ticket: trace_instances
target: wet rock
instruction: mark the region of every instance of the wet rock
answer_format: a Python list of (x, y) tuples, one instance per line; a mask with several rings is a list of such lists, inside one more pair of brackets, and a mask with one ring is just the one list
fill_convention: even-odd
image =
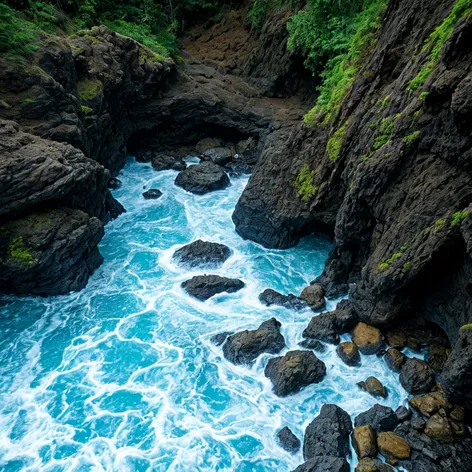
[(211, 335), (210, 341), (217, 346), (219, 346), (223, 344), (226, 340), (227, 338), (233, 334), (233, 332), (224, 332), (216, 334), (212, 336)]
[(350, 443), (349, 439), (353, 428), (349, 414), (336, 405), (330, 404), (326, 404), (322, 406), (320, 413), (306, 428), (303, 447), (303, 453), (305, 460), (320, 456), (345, 457), (350, 452)]
[(153, 168), (157, 171), (172, 170), (181, 171), (185, 170), (187, 166), (182, 157), (172, 156), (167, 154), (161, 153), (152, 155), (154, 156), (151, 159), (151, 164)]
[(354, 428), (352, 435), (352, 440), (354, 448), (359, 459), (367, 457), (377, 457), (377, 448), (376, 435), (374, 431), (370, 425), (367, 425)]
[(409, 404), (416, 410), (420, 412), (424, 415), (428, 417), (439, 411), (441, 408), (445, 408), (447, 405), (447, 401), (442, 391), (436, 391), (420, 396), (416, 396), (410, 399), (409, 400)]
[(385, 334), (385, 339), (387, 344), (392, 348), (398, 349), (400, 350), (406, 347), (407, 343), (407, 336), (402, 330), (398, 329), (393, 330), (389, 331)]
[(218, 165), (223, 166), (229, 162), (233, 158), (234, 154), (234, 150), (229, 148), (219, 147), (211, 148), (204, 151), (202, 155), (202, 161), (209, 161), (213, 163)]
[(399, 423), (399, 421), (394, 411), (389, 407), (376, 404), (368, 410), (358, 415), (354, 421), (355, 427), (367, 425), (371, 425), (374, 430), (378, 433), (386, 431), (393, 431)]
[(288, 427), (284, 427), (277, 433), (277, 437), (278, 441), (282, 448), (289, 452), (294, 453), (298, 452), (301, 446), (301, 442), (293, 432)]
[(376, 328), (360, 321), (357, 325), (352, 332), (352, 340), (356, 345), (359, 349), (362, 354), (369, 355), (378, 353), (385, 345), (381, 332)]
[(355, 366), (359, 365), (361, 360), (359, 351), (357, 347), (354, 343), (350, 342), (343, 342), (337, 347), (336, 351), (338, 355), (345, 364), (349, 366)]
[(326, 306), (326, 302), (324, 297), (325, 293), (324, 289), (319, 285), (311, 285), (304, 288), (300, 296), (301, 299), (305, 301), (309, 305), (311, 309), (315, 311), (320, 310)]
[(292, 294), (284, 295), (272, 289), (266, 289), (259, 295), (259, 299), (264, 305), (269, 306), (275, 305), (280, 306), (291, 309), (300, 310), (306, 308), (307, 306), (306, 302)]
[(156, 200), (154, 199), (158, 199), (162, 196), (162, 192), (158, 189), (150, 189), (143, 193), (143, 197), (148, 200), (151, 199)]
[(402, 353), (395, 348), (389, 348), (385, 354), (384, 358), (387, 365), (391, 370), (397, 373), (401, 371), (401, 368), (406, 361), (407, 357)]
[(198, 240), (186, 245), (174, 252), (173, 258), (180, 264), (190, 267), (200, 267), (217, 266), (223, 264), (231, 255), (231, 250), (225, 245), (219, 243)]
[(349, 464), (345, 458), (334, 457), (328, 456), (318, 456), (314, 458), (307, 461), (303, 464), (297, 467), (293, 472), (349, 472), (350, 468)]
[(360, 460), (358, 464), (355, 469), (355, 472), (395, 472), (395, 469), (387, 464), (383, 463), (381, 460), (377, 459), (367, 458), (363, 458), (365, 459)]
[(357, 384), (360, 388), (375, 397), (380, 397), (385, 398), (387, 397), (387, 393), (386, 389), (383, 385), (377, 378), (371, 376), (366, 379), (366, 382), (362, 381)]
[(202, 139), (197, 143), (195, 147), (196, 151), (200, 154), (202, 154), (206, 151), (213, 148), (221, 147), (223, 143), (219, 138), (206, 138)]
[(285, 396), (296, 393), (306, 386), (312, 384), (321, 382), (326, 374), (326, 367), (324, 363), (316, 357), (312, 351), (307, 351), (298, 350), (294, 351), (290, 351), (283, 356), (270, 359), (268, 362), (264, 372), (266, 377), (270, 379), (273, 385), (274, 393), (279, 396)]
[(281, 324), (275, 318), (271, 318), (260, 325), (258, 329), (254, 330), (247, 330), (234, 334), (227, 339), (223, 346), (223, 353), (226, 359), (235, 364), (248, 364), (255, 360), (260, 354), (264, 353), (277, 354), (285, 347), (285, 341), (283, 336), (280, 332), (280, 328)]
[(427, 420), (424, 430), (424, 433), (428, 436), (441, 442), (446, 443), (452, 442), (454, 438), (450, 423), (448, 419), (445, 414), (436, 413)]
[(233, 279), (216, 275), (202, 275), (200, 276), (196, 276), (186, 281), (181, 284), (182, 288), (188, 293), (199, 300), (206, 300), (217, 294), (225, 292), (232, 293), (239, 291), (246, 285), (240, 279)]
[(114, 177), (113, 177), (111, 178), (110, 178), (107, 184), (108, 188), (114, 190), (115, 190), (121, 187), (122, 186), (122, 182), (118, 179)]
[(416, 417), (412, 419), (410, 424), (412, 428), (418, 431), (423, 431), (426, 425), (426, 421), (421, 417)]
[(317, 340), (311, 339), (303, 339), (299, 344), (301, 347), (314, 350), (318, 352), (325, 352), (326, 350), (326, 346), (321, 342)]
[(412, 415), (412, 411), (404, 406), (399, 406), (395, 411), (395, 413), (397, 417), (399, 422), (403, 422), (408, 420), (410, 419)]
[(411, 455), (411, 447), (407, 441), (397, 434), (392, 432), (383, 432), (378, 435), (377, 440), (378, 449), (383, 456), (391, 463), (395, 463), (399, 460), (409, 459)]
[(428, 347), (428, 355), (426, 359), (428, 363), (431, 367), (436, 373), (441, 373), (449, 355), (449, 350), (445, 347), (439, 344), (430, 344)]
[(435, 384), (435, 380), (434, 373), (426, 362), (416, 358), (410, 358), (412, 359), (407, 359), (401, 369), (400, 376), (400, 381), (404, 389), (411, 394), (418, 394), (430, 392)]
[(221, 167), (211, 162), (203, 162), (197, 165), (193, 165), (182, 171), (178, 174), (175, 180), (175, 184), (192, 193), (201, 195), (209, 192), (226, 188), (230, 183), (228, 176), (226, 174)]
[(236, 177), (240, 177), (244, 175), (248, 175), (252, 173), (253, 169), (253, 167), (246, 163), (236, 160), (228, 163), (224, 166), (225, 170), (229, 173), (230, 176)]

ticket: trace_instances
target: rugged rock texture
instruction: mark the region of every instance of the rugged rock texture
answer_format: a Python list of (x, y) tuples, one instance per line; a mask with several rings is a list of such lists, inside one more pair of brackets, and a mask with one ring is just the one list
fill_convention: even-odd
[(226, 188), (230, 183), (228, 176), (220, 166), (211, 162), (203, 162), (200, 164), (191, 166), (179, 173), (175, 180), (175, 184), (192, 193), (200, 195), (216, 190), (220, 190)]
[(361, 359), (359, 351), (357, 347), (354, 343), (350, 342), (343, 342), (335, 349), (338, 355), (345, 364), (349, 366), (355, 366), (360, 364)]
[(296, 468), (293, 472), (349, 472), (350, 470), (349, 464), (345, 458), (341, 458), (328, 456), (318, 456), (314, 458), (309, 460)]
[(306, 386), (312, 384), (321, 382), (326, 374), (326, 367), (324, 363), (316, 357), (312, 351), (305, 351), (297, 350), (295, 351), (290, 351), (283, 356), (270, 359), (267, 364), (264, 373), (271, 381), (273, 385), (273, 389), (275, 394), (282, 397), (296, 393)]
[(244, 282), (238, 279), (233, 279), (216, 275), (204, 275), (200, 276), (194, 276), (193, 278), (186, 281), (181, 284), (182, 288), (188, 293), (199, 300), (206, 300), (217, 294), (225, 292), (232, 293), (239, 291), (245, 286)]
[[(407, 86), (428, 61), (429, 48), (422, 52), (422, 46), (432, 32), (450, 12), (452, 3), (438, 0), (398, 0), (389, 4), (375, 47), (368, 56), (340, 111), (328, 125), (321, 124), (312, 129), (301, 125), (279, 149), (266, 148), (233, 214), (237, 232), (268, 247), (288, 247), (296, 244), (302, 234), (314, 229), (331, 229), (335, 235), (335, 246), (320, 280), (330, 296), (346, 291), (351, 282), (350, 300), (356, 315), (364, 321), (377, 326), (393, 324), (417, 312), (444, 328), (452, 344), (458, 340), (460, 326), (472, 322), (472, 295), (467, 285), (472, 273), (471, 217), (460, 220), (471, 209), (472, 191), (471, 168), (472, 129), (470, 125), (472, 78), (472, 17), (468, 15), (458, 21), (453, 32), (446, 40), (438, 60), (423, 87), (412, 93)], [(312, 183), (318, 190), (312, 197), (304, 200), (299, 198), (293, 184), (304, 165), (316, 172)], [(339, 129), (340, 152), (332, 160), (325, 150), (329, 140)], [(382, 120), (390, 125), (387, 134), (381, 131)], [(379, 137), (383, 137), (383, 146), (374, 145)]]
[(160, 198), (163, 194), (159, 189), (150, 189), (143, 193), (143, 197), (148, 200), (155, 200)]
[(406, 360), (401, 369), (400, 376), (400, 382), (406, 391), (411, 394), (418, 394), (430, 392), (435, 384), (435, 377), (433, 372), (426, 362), (415, 358), (411, 358)]
[(367, 425), (370, 425), (378, 433), (386, 431), (393, 431), (399, 423), (399, 421), (395, 413), (391, 408), (376, 404), (368, 410), (358, 415), (355, 419), (354, 423), (356, 427)]
[(397, 373), (401, 371), (401, 368), (406, 361), (407, 357), (401, 352), (394, 348), (389, 348), (384, 357), (386, 363), (389, 368), (393, 371)]
[(304, 339), (298, 344), (302, 347), (306, 349), (311, 349), (320, 352), (325, 352), (326, 350), (326, 346), (321, 342), (317, 340), (313, 339)]
[(387, 464), (384, 463), (378, 459), (366, 458), (360, 460), (358, 464), (355, 469), (355, 472), (395, 472), (395, 469)]
[(377, 455), (377, 450), (376, 435), (374, 431), (370, 425), (367, 425), (354, 428), (352, 435), (352, 442), (358, 458), (362, 459), (366, 457), (371, 457), (375, 458)]
[(180, 264), (191, 267), (212, 266), (222, 265), (231, 255), (231, 250), (225, 245), (219, 243), (197, 240), (187, 245), (186, 245), (179, 249), (174, 253), (173, 258)]
[(325, 292), (321, 286), (317, 285), (311, 285), (304, 288), (300, 296), (301, 299), (304, 300), (313, 311), (318, 311), (325, 307), (326, 303), (324, 296)]
[(357, 385), (363, 390), (375, 397), (379, 397), (386, 398), (387, 396), (387, 391), (383, 384), (375, 377), (371, 376), (364, 381), (358, 382)]
[(399, 460), (404, 459), (402, 460), (409, 459), (411, 454), (411, 446), (400, 436), (392, 432), (383, 432), (378, 435), (377, 440), (378, 449), (383, 456), (389, 461), (394, 464)]
[(301, 442), (295, 435), (288, 427), (284, 427), (277, 433), (277, 437), (278, 441), (282, 448), (283, 448), (289, 452), (295, 453), (299, 450), (301, 446)]
[(260, 354), (264, 353), (277, 354), (285, 347), (285, 340), (280, 331), (281, 324), (275, 318), (271, 318), (260, 325), (258, 329), (254, 330), (247, 330), (240, 332), (228, 337), (223, 346), (223, 353), (226, 359), (235, 364), (248, 364), (255, 360)]
[(269, 306), (274, 305), (297, 310), (303, 309), (307, 307), (307, 303), (303, 300), (296, 296), (292, 294), (284, 295), (272, 289), (266, 289), (259, 295), (259, 299), (264, 305)]
[(353, 329), (352, 334), (352, 340), (356, 345), (362, 354), (369, 355), (377, 353), (384, 348), (385, 344), (383, 338), (383, 337), (378, 329), (365, 323), (361, 322)]

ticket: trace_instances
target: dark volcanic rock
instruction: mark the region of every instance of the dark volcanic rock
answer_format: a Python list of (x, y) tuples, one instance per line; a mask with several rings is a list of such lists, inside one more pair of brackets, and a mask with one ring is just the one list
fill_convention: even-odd
[(404, 389), (411, 394), (420, 394), (429, 392), (435, 386), (435, 377), (433, 372), (427, 363), (417, 358), (408, 358), (402, 367), (400, 374), (400, 381)]
[(349, 414), (336, 405), (327, 404), (322, 406), (320, 413), (306, 428), (303, 447), (303, 452), (305, 460), (320, 456), (328, 456), (342, 458), (349, 454), (350, 448), (350, 435), (353, 429)]
[(233, 334), (233, 332), (223, 332), (212, 336), (210, 339), (211, 342), (217, 346), (219, 346), (223, 344), (226, 340), (227, 338)]
[(369, 425), (378, 433), (385, 431), (393, 431), (399, 423), (399, 421), (395, 413), (391, 408), (377, 404), (368, 410), (358, 415), (354, 421), (355, 427)]
[(200, 164), (191, 166), (178, 174), (175, 180), (175, 184), (192, 193), (199, 194), (204, 194), (216, 190), (226, 188), (230, 182), (228, 177), (221, 167), (210, 162), (203, 162)]
[(272, 381), (274, 393), (279, 396), (285, 396), (296, 393), (306, 386), (312, 384), (321, 382), (326, 374), (326, 367), (324, 363), (316, 357), (312, 351), (304, 351), (298, 350), (296, 351), (290, 351), (283, 356), (270, 359), (268, 362), (264, 372), (266, 376)]
[(302, 347), (306, 349), (311, 349), (320, 352), (324, 352), (326, 351), (326, 347), (323, 343), (318, 340), (312, 339), (304, 339), (298, 344)]
[(357, 385), (363, 390), (375, 397), (379, 397), (386, 398), (387, 396), (387, 390), (383, 385), (376, 377), (370, 376), (364, 381), (358, 382)]
[(225, 292), (230, 293), (236, 292), (242, 289), (245, 283), (238, 279), (233, 279), (216, 275), (204, 275), (200, 276), (196, 276), (191, 279), (186, 281), (181, 284), (182, 288), (194, 297), (200, 300), (205, 300), (217, 294)]
[(288, 427), (284, 427), (277, 433), (277, 437), (278, 441), (282, 448), (290, 452), (295, 453), (300, 449), (301, 443), (300, 441), (295, 435)]
[(228, 148), (221, 147), (211, 148), (204, 151), (202, 155), (202, 161), (209, 161), (213, 163), (218, 165), (223, 166), (229, 162), (233, 158), (234, 154), (234, 150)]
[(350, 468), (349, 464), (345, 458), (334, 457), (328, 456), (318, 456), (314, 458), (307, 461), (301, 465), (296, 468), (293, 472), (349, 472)]
[(345, 364), (349, 366), (354, 366), (359, 365), (361, 360), (359, 351), (357, 347), (354, 343), (350, 342), (343, 342), (337, 347), (336, 351), (338, 355)]
[(122, 184), (122, 182), (118, 179), (114, 177), (110, 178), (107, 184), (108, 188), (114, 190), (121, 188)]
[(162, 196), (162, 192), (158, 189), (150, 189), (143, 193), (143, 197), (146, 199), (158, 199)]
[(259, 295), (259, 299), (264, 305), (268, 306), (275, 305), (293, 309), (298, 310), (302, 309), (307, 307), (307, 303), (299, 298), (292, 294), (284, 295), (272, 289), (266, 289)]
[(173, 170), (182, 171), (186, 169), (186, 164), (181, 157), (172, 156), (167, 154), (159, 153), (154, 155), (151, 159), (151, 164), (154, 169), (158, 171), (169, 170)]
[(223, 346), (223, 353), (226, 359), (235, 364), (248, 364), (255, 360), (260, 354), (264, 353), (277, 354), (285, 347), (285, 340), (283, 336), (280, 332), (280, 323), (275, 318), (271, 318), (260, 325), (258, 329), (254, 330), (246, 330), (235, 334), (229, 337)]
[(395, 469), (389, 465), (384, 463), (380, 460), (371, 458), (365, 458), (360, 460), (358, 464), (355, 469), (355, 472), (395, 472)]
[(399, 406), (395, 411), (395, 413), (400, 423), (408, 420), (410, 419), (412, 415), (412, 411), (410, 409), (403, 406)]
[(389, 348), (384, 357), (385, 361), (387, 365), (392, 371), (396, 372), (400, 372), (401, 368), (406, 361), (407, 357), (401, 352), (394, 348)]
[(179, 249), (174, 253), (173, 258), (180, 264), (191, 267), (216, 266), (223, 264), (231, 255), (231, 250), (225, 245), (219, 243), (197, 240), (187, 245), (186, 245)]
[(237, 161), (232, 161), (225, 165), (225, 169), (229, 174), (230, 175), (234, 177), (238, 177), (251, 174), (253, 170), (253, 167), (248, 164), (247, 163), (236, 160)]
[(320, 310), (326, 306), (326, 302), (324, 297), (325, 291), (321, 286), (317, 285), (311, 285), (304, 288), (300, 296), (300, 298), (306, 302), (310, 307), (314, 311)]

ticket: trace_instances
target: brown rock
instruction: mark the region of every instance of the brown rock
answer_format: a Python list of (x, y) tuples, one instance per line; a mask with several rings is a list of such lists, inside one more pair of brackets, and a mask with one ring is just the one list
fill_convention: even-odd
[(409, 404), (415, 409), (419, 411), (424, 415), (428, 417), (439, 411), (440, 408), (446, 407), (447, 403), (446, 399), (442, 391), (436, 391), (423, 395), (414, 397), (409, 400)]
[(452, 431), (451, 426), (447, 417), (443, 416), (438, 412), (427, 421), (424, 433), (428, 436), (432, 438), (440, 441), (446, 443), (452, 442), (454, 440)]
[(411, 448), (408, 442), (401, 437), (395, 433), (391, 432), (383, 432), (378, 435), (377, 440), (378, 448), (380, 452), (390, 463), (394, 463), (398, 460), (408, 459), (411, 454)]
[(325, 307), (326, 303), (324, 298), (325, 292), (323, 288), (319, 285), (310, 285), (305, 287), (300, 295), (300, 298), (305, 301), (309, 305), (312, 310), (319, 310)]
[(450, 414), (450, 416), (451, 420), (459, 422), (464, 422), (465, 418), (465, 411), (463, 407), (455, 405)]
[(392, 467), (378, 459), (365, 458), (360, 460), (358, 464), (355, 469), (355, 472), (396, 472)]
[(449, 354), (449, 350), (443, 346), (439, 344), (431, 344), (428, 348), (429, 355), (428, 362), (432, 369), (436, 372), (441, 373), (444, 365), (448, 358)]
[(357, 347), (354, 343), (350, 342), (344, 342), (339, 344), (336, 350), (337, 353), (344, 363), (350, 366), (354, 366), (360, 364), (360, 356), (359, 351)]
[(369, 424), (365, 426), (361, 426), (354, 429), (352, 435), (352, 440), (354, 448), (359, 459), (367, 457), (376, 457), (377, 453), (377, 448), (375, 432)]
[(388, 331), (385, 336), (387, 344), (391, 347), (397, 349), (402, 349), (406, 347), (407, 343), (407, 337), (405, 333), (401, 330), (397, 329), (393, 329), (395, 330)]
[(387, 398), (387, 392), (385, 388), (381, 382), (376, 378), (371, 376), (366, 379), (365, 383), (364, 381), (356, 383), (359, 387), (373, 396), (378, 397)]
[(387, 351), (384, 357), (387, 365), (392, 371), (396, 372), (400, 372), (402, 366), (405, 362), (407, 358), (405, 355), (395, 348), (391, 348), (387, 350)]
[(377, 353), (385, 346), (384, 340), (382, 335), (378, 329), (372, 326), (362, 322), (359, 322), (352, 332), (352, 340), (356, 345), (359, 349), (361, 353), (368, 355)]

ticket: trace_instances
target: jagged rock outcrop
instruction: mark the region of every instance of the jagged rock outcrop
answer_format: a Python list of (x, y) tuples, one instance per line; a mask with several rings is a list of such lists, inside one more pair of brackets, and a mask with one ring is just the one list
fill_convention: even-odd
[(181, 283), (181, 285), (184, 290), (192, 296), (200, 300), (206, 300), (217, 294), (225, 292), (232, 293), (239, 291), (245, 286), (244, 282), (238, 279), (234, 279), (217, 275), (198, 275), (200, 276), (195, 276), (188, 280)]
[[(428, 63), (430, 47), (419, 53), (432, 31), (442, 23), (451, 11), (451, 4), (433, 0), (426, 2), (401, 0), (389, 3), (375, 47), (366, 57), (360, 71), (339, 112), (328, 125), (321, 124), (312, 128), (302, 125), (293, 131), (286, 143), (276, 149), (267, 146), (232, 216), (239, 234), (269, 247), (283, 248), (294, 245), (307, 230), (332, 230), (335, 236), (335, 247), (330, 256), (323, 274), (317, 281), (332, 296), (345, 292), (351, 282), (350, 302), (357, 317), (374, 326), (391, 325), (418, 312), (443, 327), (453, 345), (458, 339), (460, 326), (472, 322), (472, 295), (467, 285), (472, 273), (471, 214), (472, 186), (472, 129), (470, 125), (472, 80), (472, 16), (465, 15), (457, 21), (441, 48), (441, 56), (434, 64), (428, 78), (418, 90), (409, 90), (409, 84)], [(308, 198), (297, 198), (296, 180), (305, 165), (312, 172), (313, 195)], [(329, 139), (338, 146), (339, 152), (333, 153)]]
[(213, 242), (205, 241), (199, 239), (178, 249), (173, 255), (173, 259), (180, 264), (186, 266), (190, 267), (215, 266), (223, 264), (231, 255), (231, 251), (230, 248), (222, 244)]

